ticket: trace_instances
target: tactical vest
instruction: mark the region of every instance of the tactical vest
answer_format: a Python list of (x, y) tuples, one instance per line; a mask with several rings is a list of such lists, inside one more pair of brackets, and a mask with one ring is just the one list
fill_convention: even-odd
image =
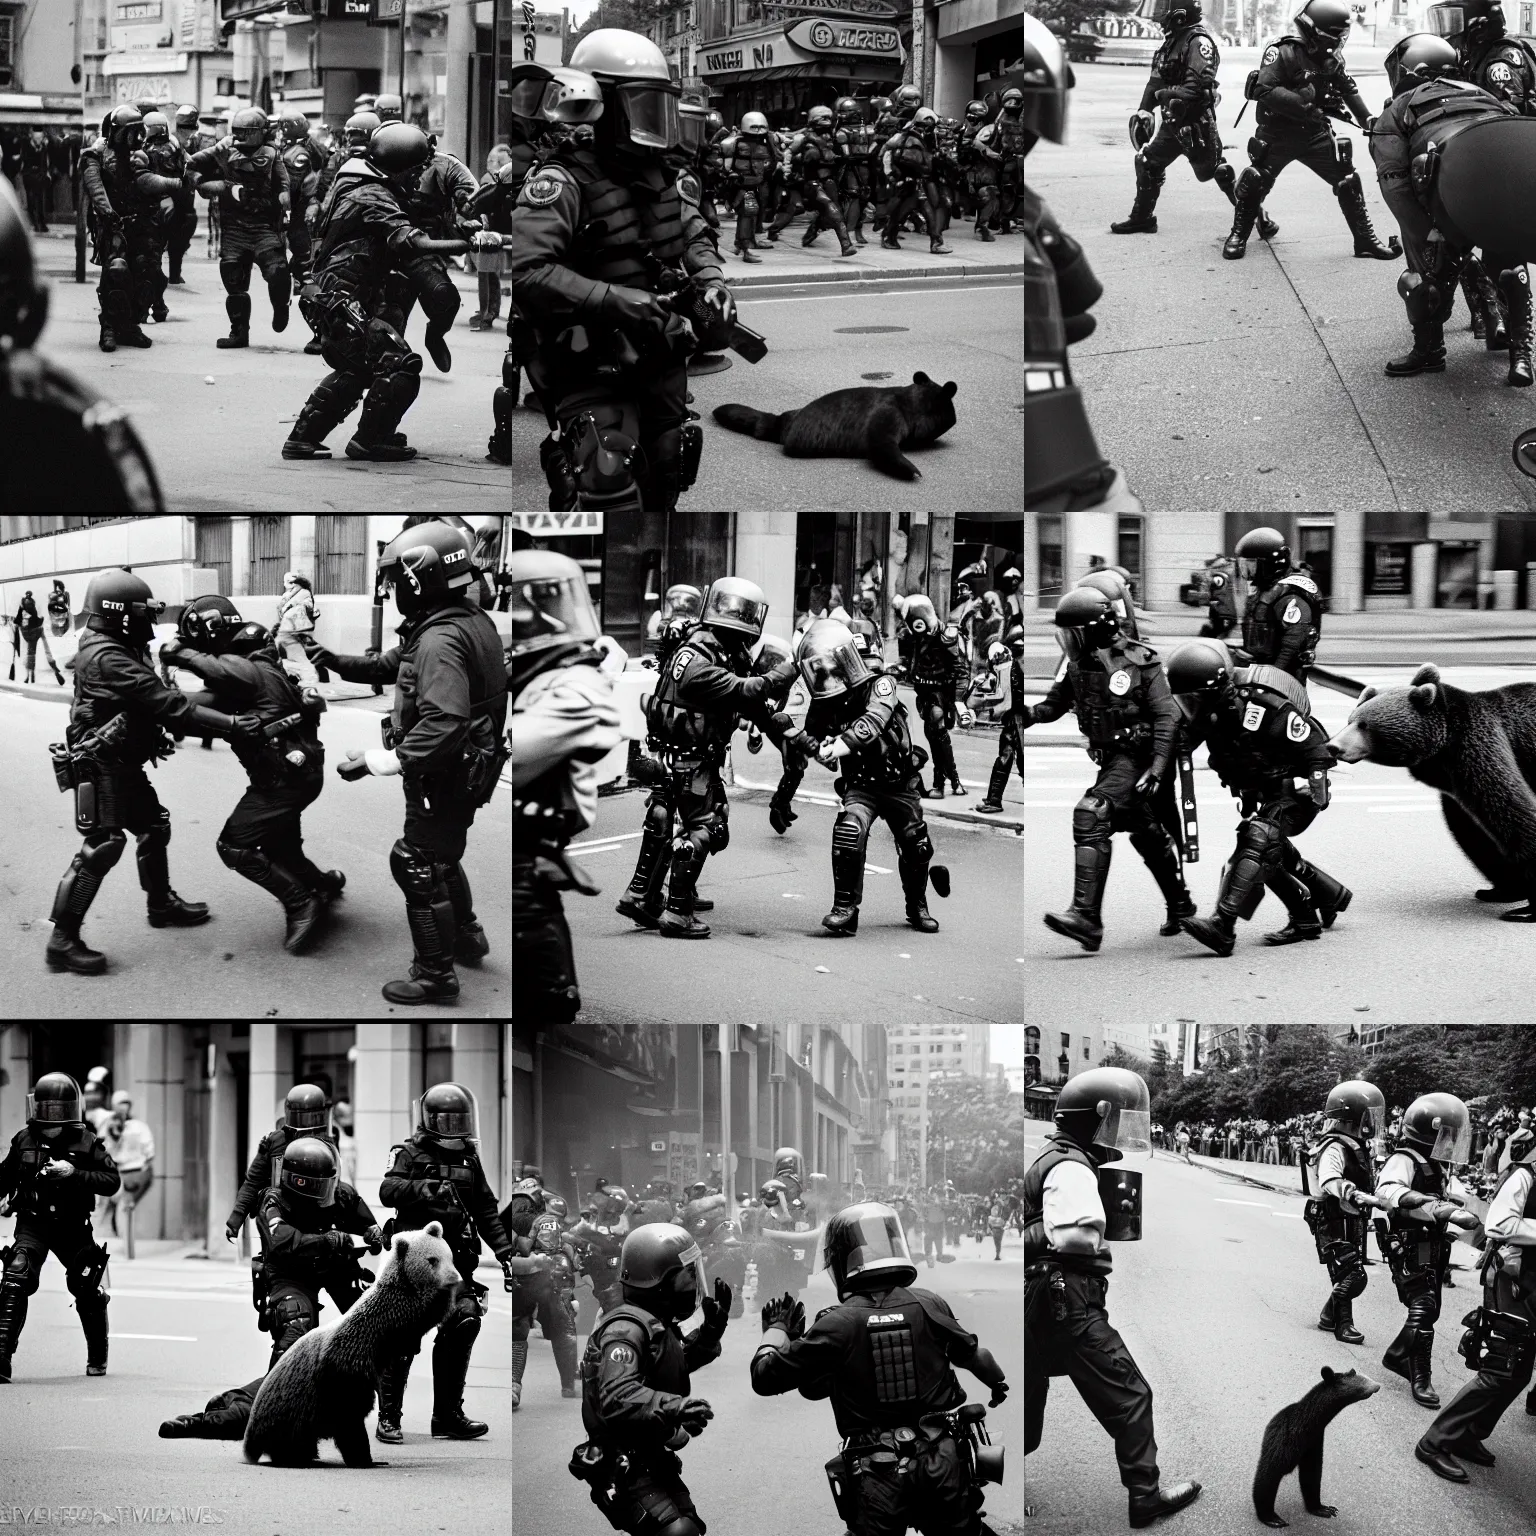
[(1153, 57), (1151, 67), (1152, 73), (1168, 86), (1180, 86), (1197, 74), (1190, 64), (1190, 48), (1201, 36), (1211, 43), (1213, 59), (1216, 51), (1215, 40), (1203, 25), (1198, 24), (1164, 40)]
[[(838, 762), (841, 774), (847, 786), (886, 790), (899, 789), (919, 770), (914, 756), (906, 706), (898, 698), (881, 732), (870, 742), (862, 743)], [(842, 733), (864, 713), (871, 684), (860, 690), (857, 695), (845, 695), (829, 701), (815, 701), (807, 716), (807, 730), (813, 734)], [(823, 715), (822, 704), (830, 706)]]
[(928, 173), (931, 162), (931, 154), (919, 135), (909, 130), (901, 132), (892, 152), (892, 167), (909, 178), (924, 178)]
[(1410, 146), (1410, 154), (1416, 155), (1425, 151), (1430, 138), (1441, 144), (1476, 121), (1511, 115), (1505, 106), (1490, 101), (1487, 92), (1457, 81), (1431, 81), (1413, 91), (1399, 116), (1399, 121)]
[(772, 160), (771, 150), (765, 140), (741, 135), (736, 138), (728, 169), (745, 188), (757, 188), (766, 179)]
[(1064, 1269), (1092, 1275), (1106, 1275), (1112, 1272), (1113, 1260), (1106, 1245), (1097, 1255), (1061, 1254), (1049, 1247), (1043, 1222), (1044, 1192), (1047, 1177), (1053, 1168), (1064, 1162), (1073, 1162), (1089, 1170), (1097, 1181), (1097, 1167), (1085, 1151), (1058, 1132), (1047, 1138), (1046, 1148), (1025, 1173), (1021, 1198), (1024, 1224), (1025, 1262), (1027, 1266), (1047, 1257)]
[(235, 202), (227, 189), (219, 195), (220, 216), (236, 223), (261, 226), (276, 225), (281, 214), (273, 181), (273, 165), (280, 158), (275, 147), (264, 144), (248, 153), (230, 141), (219, 145), (219, 158), (223, 179), (244, 189), (241, 201)]
[(167, 141), (158, 140), (144, 144), (144, 151), (154, 172), (165, 176), (181, 178), (185, 171), (187, 157), (180, 145), (173, 140)]
[(998, 146), (1005, 156), (1005, 160), (1016, 156), (1022, 158), (1024, 145), (1024, 130), (1021, 118), (1010, 117), (1005, 111), (995, 121), (994, 125), (997, 129), (1000, 142)]
[(807, 179), (818, 180), (831, 172), (836, 156), (833, 139), (807, 128), (797, 152), (798, 168), (801, 175)]
[[(990, 125), (986, 124), (967, 123), (961, 131), (958, 149), (958, 161), (961, 166), (976, 171), (995, 170), (995, 162), (988, 160), (977, 146), (977, 137)], [(990, 138), (982, 141), (983, 144), (990, 144)]]
[[(1426, 1271), (1439, 1272), (1449, 1238), (1439, 1223), (1431, 1223), (1416, 1219), (1410, 1214), (1395, 1209), (1387, 1213), (1390, 1247), (1395, 1277), (1398, 1270), (1411, 1274)], [(1442, 1166), (1416, 1149), (1406, 1145), (1398, 1145), (1393, 1153), (1408, 1156), (1415, 1167), (1410, 1189), (1439, 1201), (1444, 1200), (1447, 1175)]]
[(952, 640), (949, 631), (952, 627), (945, 625), (937, 634), (924, 638), (914, 646), (910, 666), (911, 680), (914, 686), (929, 689), (939, 688), (955, 681), (956, 667), (950, 646), (957, 642), (957, 637)]
[(1256, 661), (1269, 662), (1278, 654), (1283, 640), (1284, 625), (1277, 610), (1290, 599), (1307, 602), (1311, 617), (1308, 638), (1298, 659), (1298, 665), (1309, 665), (1315, 658), (1315, 649), (1320, 633), (1317, 618), (1319, 603), (1317, 598), (1294, 587), (1285, 576), (1273, 586), (1255, 594), (1245, 613), (1243, 623), (1244, 647)]
[[(1086, 667), (1079, 663), (1069, 663), (1077, 718), (1090, 747), (1133, 746), (1150, 741), (1150, 722), (1146, 717), (1140, 695), (1139, 669), (1122, 655), (1114, 652), (1116, 664), (1108, 671), (1098, 664)], [(1130, 685), (1123, 692), (1115, 693), (1112, 684), (1117, 675), (1128, 676)]]
[(97, 156), (103, 183), (113, 208), (125, 221), (153, 219), (158, 213), (159, 199), (142, 194), (137, 185), (137, 176), (153, 169), (149, 156), (141, 149), (123, 157), (104, 142), (99, 145)]
[(610, 1425), (603, 1417), (596, 1392), (605, 1335), (614, 1323), (623, 1320), (638, 1324), (646, 1333), (648, 1350), (640, 1361), (640, 1375), (650, 1391), (687, 1395), (690, 1377), (685, 1364), (683, 1342), (677, 1331), (636, 1305), (626, 1302), (603, 1314), (594, 1327), (582, 1359), (581, 1372), (583, 1387), (582, 1423), (589, 1437), (599, 1445), (630, 1444), (656, 1445), (656, 1430), (648, 1427), (626, 1434), (622, 1425)]
[(358, 170), (338, 172), (331, 185), (316, 226), (312, 266), (317, 278), (325, 278), (329, 284), (355, 288), (378, 282), (384, 276), (375, 259), (376, 236), (372, 232), (367, 201), (350, 196), (356, 190), (375, 185), (387, 191), (385, 182), (374, 170), (359, 163)]
[[(1312, 1149), (1312, 1166), (1317, 1167), (1323, 1152), (1330, 1143), (1339, 1143), (1345, 1154), (1344, 1178), (1365, 1192), (1374, 1192), (1375, 1176), (1367, 1155), (1355, 1139), (1339, 1132), (1332, 1132), (1321, 1138)], [(1320, 1194), (1317, 1198), (1321, 1199), (1329, 1217), (1336, 1220), (1350, 1216), (1336, 1197), (1330, 1194)]]
[[(663, 673), (646, 706), (646, 716), (649, 732), (663, 748), (693, 754), (720, 755), (729, 741), (735, 722), (735, 711), (711, 714), (684, 701), (680, 695), (680, 681), (673, 665)], [(726, 663), (713, 637), (701, 626), (687, 641), (711, 662), (722, 666)]]
[(657, 264), (682, 267), (687, 244), (684, 233), (682, 199), (673, 176), (666, 167), (656, 163), (634, 171), (609, 172), (592, 149), (562, 152), (557, 159), (576, 181), (581, 192), (580, 221), (573, 247), (563, 263), (586, 278), (653, 291)]

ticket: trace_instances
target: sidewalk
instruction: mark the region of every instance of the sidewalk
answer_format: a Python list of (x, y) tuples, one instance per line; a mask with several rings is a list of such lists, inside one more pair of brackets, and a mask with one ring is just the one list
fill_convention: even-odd
[(799, 244), (803, 226), (791, 225), (775, 245), (761, 253), (761, 265), (748, 265), (729, 252), (730, 226), (722, 225), (722, 266), (727, 282), (733, 289), (813, 282), (858, 282), (941, 277), (967, 279), (1013, 276), (1022, 279), (1023, 263), (1022, 236), (1000, 234), (992, 244), (976, 241), (969, 226), (952, 226), (944, 238), (953, 254), (930, 255), (925, 237), (905, 233), (901, 252), (883, 250), (876, 235), (852, 257), (840, 258), (835, 236), (828, 232), (819, 237), (816, 245), (808, 249)]

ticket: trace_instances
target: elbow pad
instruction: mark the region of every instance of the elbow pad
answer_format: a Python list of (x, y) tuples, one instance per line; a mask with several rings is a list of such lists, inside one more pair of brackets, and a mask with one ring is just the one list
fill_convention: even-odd
[(1056, 272), (1058, 295), (1063, 317), (1072, 317), (1083, 314), (1095, 304), (1103, 294), (1103, 287), (1093, 272), (1081, 245), (1060, 229), (1042, 229), (1042, 242)]

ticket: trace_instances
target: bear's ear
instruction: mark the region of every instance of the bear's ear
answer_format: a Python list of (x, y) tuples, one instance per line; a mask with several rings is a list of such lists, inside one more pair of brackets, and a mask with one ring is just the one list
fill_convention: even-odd
[(393, 1255), (397, 1262), (404, 1262), (409, 1251), (410, 1245), (409, 1233), (398, 1232), (393, 1236), (392, 1247)]
[(1440, 679), (1440, 674), (1437, 666), (1431, 663), (1425, 663), (1420, 667), (1411, 680), (1414, 685), (1426, 683), (1438, 683)]
[(1409, 687), (1408, 691), (1411, 702), (1421, 710), (1429, 710), (1435, 706), (1437, 694), (1437, 685), (1431, 681)]
[(928, 384), (932, 382), (926, 373), (920, 371), (913, 374), (913, 380), (915, 384)]
[(1325, 1365), (1321, 1369), (1321, 1380), (1326, 1383), (1332, 1381), (1335, 1377), (1336, 1373), (1330, 1368)]
[(443, 1238), (443, 1229), (439, 1221), (430, 1221), (424, 1230), (429, 1237), (439, 1238)]
[(1378, 691), (1374, 685), (1367, 685), (1357, 697), (1357, 705), (1363, 703), (1377, 695)]
[(944, 384), (943, 391), (946, 396), (952, 398), (957, 393), (958, 385), (953, 380)]

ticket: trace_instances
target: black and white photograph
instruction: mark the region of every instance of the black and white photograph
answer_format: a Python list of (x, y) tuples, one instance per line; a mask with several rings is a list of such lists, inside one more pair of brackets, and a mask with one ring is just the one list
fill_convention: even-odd
[(1025, 0), (321, 0), (4, 0), (0, 23), (0, 505), (28, 512), (181, 513), (535, 509), (671, 514), (683, 508), (1020, 510), (1024, 452), (1023, 293), (1033, 218), (1025, 191)]
[(0, 712), (7, 726), (0, 761), (0, 971), (6, 982), (0, 1017), (45, 1019), (298, 1017), (380, 1019), (415, 1009), (439, 1016), (509, 1017), (511, 956), (509, 687), (512, 663), (512, 523), (507, 516), (0, 516)]
[(199, 1526), (255, 1533), (287, 1528), (300, 1510), (335, 1532), (432, 1531), (505, 1532), (513, 1455), (508, 1368), (514, 1280), (513, 1042), (509, 1023), (312, 1024), (0, 1022), (0, 1424), (4, 1424), (4, 1524), (42, 1528)]
[(847, 1011), (810, 1020), (788, 1007), (781, 1022), (721, 1022), (512, 1024), (512, 1175), (507, 1232), (512, 1241), (512, 1531), (571, 1536), (614, 1530), (637, 1536), (713, 1536), (742, 1532), (842, 1536), (1022, 1536), (1033, 1529), (1023, 1487), (1024, 1259), (1028, 1247), (1024, 1028), (965, 1021), (956, 1012), (895, 1024)]

